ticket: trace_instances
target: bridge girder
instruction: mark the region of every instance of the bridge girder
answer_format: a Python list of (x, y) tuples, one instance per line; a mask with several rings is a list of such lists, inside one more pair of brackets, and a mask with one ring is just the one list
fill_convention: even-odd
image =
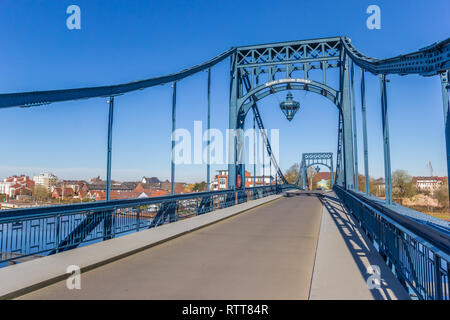
[(293, 184), (298, 185), (301, 177), (302, 181), (302, 188), (305, 189), (306, 187), (306, 182), (307, 168), (316, 165), (322, 165), (328, 168), (330, 170), (331, 188), (334, 184), (334, 172), (333, 157), (333, 153), (329, 152), (318, 152), (316, 153), (303, 153), (301, 161), (297, 178)]

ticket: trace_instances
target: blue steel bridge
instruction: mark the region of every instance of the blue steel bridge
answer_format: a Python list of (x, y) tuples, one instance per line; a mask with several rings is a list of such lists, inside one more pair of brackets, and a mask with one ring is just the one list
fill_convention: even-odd
[[(346, 36), (326, 38), (234, 47), (210, 60), (176, 73), (122, 84), (70, 89), (0, 94), (0, 108), (26, 108), (67, 101), (97, 98), (106, 99), (109, 105), (106, 163), (107, 173), (107, 200), (90, 203), (9, 210), (0, 214), (1, 281), (0, 296), (4, 298), (24, 297), (39, 298), (101, 298), (116, 297), (159, 298), (339, 298), (387, 298), (449, 299), (450, 227), (448, 223), (392, 203), (392, 193), (387, 88), (386, 84), (390, 75), (439, 77), (441, 81), (445, 128), (447, 167), (450, 168), (449, 78), (450, 60), (450, 38), (413, 52), (385, 59), (372, 58), (359, 51)], [(111, 200), (111, 164), (113, 132), (115, 102), (120, 104), (121, 95), (163, 84), (172, 84), (173, 96), (171, 103), (172, 131), (176, 129), (177, 86), (183, 85), (183, 79), (207, 70), (208, 130), (211, 116), (211, 74), (215, 66), (227, 58), (230, 62), (229, 129), (235, 130), (229, 146), (228, 190), (210, 191), (210, 166), (208, 153), (206, 193), (174, 194), (175, 164), (171, 164), (172, 195), (140, 199)], [(288, 183), (278, 165), (258, 109), (258, 102), (270, 95), (295, 89), (311, 92), (331, 101), (339, 110), (336, 150), (324, 154), (305, 149), (295, 184)], [(369, 195), (369, 179), (365, 85), (366, 73), (379, 77), (381, 99), (379, 103), (383, 133), (386, 198), (380, 199)], [(263, 138), (264, 144), (277, 176), (275, 185), (247, 188), (241, 182), (245, 172), (245, 141), (242, 132), (249, 111)], [(85, 279), (90, 279), (77, 294), (62, 289), (63, 275), (47, 274), (60, 261), (81, 265)], [(325, 165), (332, 173), (332, 190), (327, 192), (306, 192), (307, 167)], [(364, 155), (365, 193), (358, 191), (357, 108), (361, 108)], [(372, 290), (366, 284), (371, 273), (367, 271), (375, 260), (381, 269), (381, 289)], [(187, 264), (183, 277), (161, 283), (160, 279), (178, 273), (177, 267), (167, 262), (169, 258)], [(96, 283), (96, 279), (117, 276), (121, 272), (127, 273), (127, 282), (113, 281), (117, 287), (107, 287), (104, 282)], [(291, 96), (281, 106), (290, 121), (298, 108)], [(182, 259), (188, 242), (198, 247), (195, 260)], [(139, 242), (144, 244), (102, 258), (106, 251)], [(335, 276), (330, 279), (330, 269), (339, 270), (341, 265), (345, 284), (341, 286)], [(334, 88), (327, 79), (332, 74), (338, 74), (339, 86)], [(161, 295), (152, 295), (141, 287), (142, 283), (156, 289)], [(9, 262), (37, 256), (35, 260), (6, 266)], [(150, 248), (149, 239), (161, 235), (154, 248)], [(98, 261), (83, 263), (87, 256), (97, 256)], [(139, 273), (150, 269), (155, 270), (151, 279), (148, 271), (143, 279)], [(312, 70), (321, 73), (321, 79), (309, 77)], [(355, 89), (355, 70), (360, 73), (360, 82)], [(211, 281), (223, 289), (211, 290)], [(360, 101), (356, 102), (355, 91), (360, 90)], [(44, 273), (38, 281), (33, 273)], [(333, 164), (332, 152), (336, 152), (336, 165)], [(345, 269), (357, 271), (346, 276)], [(127, 296), (119, 296), (126, 286)], [(355, 295), (345, 295), (345, 287)], [(264, 252), (260, 251), (259, 243), (264, 243)], [(20, 279), (10, 280), (20, 272)], [(220, 270), (220, 276), (210, 270)]]

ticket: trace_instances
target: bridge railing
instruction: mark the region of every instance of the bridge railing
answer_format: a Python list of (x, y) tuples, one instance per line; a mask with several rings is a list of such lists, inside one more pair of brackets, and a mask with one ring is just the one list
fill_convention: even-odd
[(203, 214), (219, 209), (278, 193), (296, 187), (287, 185), (271, 185), (252, 188), (183, 194), (176, 195), (134, 199), (102, 201), (79, 204), (63, 205), (33, 208), (6, 210), (0, 213), (0, 266), (6, 265), (8, 261), (21, 259), (31, 256), (38, 256), (51, 254), (109, 239), (118, 236), (140, 231), (161, 225)]
[(365, 232), (404, 287), (413, 291), (419, 299), (434, 300), (450, 300), (449, 268), (450, 264), (450, 237), (446, 234), (428, 226), (415, 221), (377, 203), (355, 192), (346, 190), (339, 186), (335, 185), (334, 190), (342, 202), (358, 221)]

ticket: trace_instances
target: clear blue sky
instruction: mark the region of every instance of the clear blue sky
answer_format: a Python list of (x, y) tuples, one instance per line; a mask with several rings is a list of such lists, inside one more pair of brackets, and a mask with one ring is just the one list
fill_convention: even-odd
[[(44, 1), (2, 0), (0, 6), (0, 92), (4, 93), (113, 84), (167, 74), (202, 62), (234, 46), (344, 35), (350, 37), (357, 48), (371, 56), (383, 58), (413, 51), (450, 36), (449, 20), (450, 4), (448, 0), (418, 1), (341, 0), (337, 1), (137, 1), (48, 0)], [(1, 141), (0, 177), (21, 173), (31, 174), (49, 170), (62, 178), (88, 178), (98, 175), (105, 177), (107, 108), (106, 99), (91, 99), (28, 109), (0, 109)], [(430, 159), (437, 175), (446, 175), (443, 116), (439, 78), (403, 77), (392, 76), (388, 89), (392, 163), (393, 170), (403, 168), (413, 175), (428, 175), (426, 163)], [(132, 180), (144, 176), (170, 177), (170, 113), (171, 87), (165, 85), (116, 98), (113, 155), (113, 179)], [(280, 114), (277, 97), (271, 96), (261, 102), (260, 108), (266, 127), (280, 129), (280, 164), (283, 170), (298, 160), (302, 152), (329, 151), (336, 152), (337, 110), (331, 103), (311, 93), (294, 92), (296, 99), (300, 100), (302, 107), (295, 119), (289, 123)], [(178, 126), (192, 130), (194, 120), (206, 120), (206, 73), (201, 73), (180, 82), (178, 86)], [(383, 175), (379, 82), (375, 76), (368, 75), (367, 91), (369, 132), (370, 174), (376, 177)], [(228, 124), (229, 60), (212, 69), (212, 126), (224, 130)], [(196, 181), (206, 179), (205, 165), (177, 166), (177, 181)], [(71, 3), (81, 7), (81, 30), (67, 30), (66, 25), (66, 9)], [(381, 30), (366, 29), (366, 9), (371, 3), (381, 6)], [(358, 104), (359, 148), (359, 171), (363, 173), (361, 119)]]

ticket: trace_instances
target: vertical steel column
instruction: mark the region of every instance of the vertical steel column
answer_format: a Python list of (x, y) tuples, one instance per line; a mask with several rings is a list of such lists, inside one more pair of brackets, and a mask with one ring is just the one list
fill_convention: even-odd
[(345, 189), (355, 189), (354, 182), (355, 182), (354, 175), (353, 141), (352, 124), (351, 105), (350, 94), (349, 59), (344, 50), (341, 51), (340, 68), (340, 104), (342, 112), (343, 128), (343, 167), (345, 176), (344, 179)]
[(435, 294), (434, 299), (437, 300), (442, 300), (443, 298), (443, 287), (441, 271), (441, 259), (435, 252), (434, 254), (434, 273), (435, 282), (434, 280), (435, 290)]
[(389, 131), (387, 105), (386, 79), (386, 75), (382, 74), (380, 75), (381, 95), (382, 118), (383, 136), (384, 155), (385, 177), (385, 188), (386, 204), (392, 204), (392, 194), (391, 173), (390, 150)]
[(254, 175), (253, 180), (253, 187), (256, 187), (256, 151), (257, 147), (256, 134), (256, 119), (254, 111), (253, 112), (253, 127), (254, 145), (254, 158), (253, 171)]
[(307, 172), (306, 167), (307, 166), (303, 165), (302, 170), (302, 189), (305, 190), (306, 190), (307, 180)]
[(238, 127), (238, 113), (237, 108), (238, 90), (238, 72), (236, 64), (237, 57), (235, 53), (231, 57), (231, 67), (230, 74), (231, 72), (230, 92), (229, 115), (228, 151), (228, 189), (235, 189), (236, 185), (237, 169), (237, 165), (236, 161), (237, 157), (236, 152), (236, 141), (234, 133)]
[(355, 173), (354, 177), (355, 181), (355, 189), (359, 191), (358, 174), (359, 170), (358, 169), (358, 163), (357, 134), (356, 113), (355, 88), (354, 90), (354, 64), (352, 60), (351, 65), (351, 85), (352, 107), (352, 112), (353, 134), (353, 143), (354, 149), (353, 147), (354, 157), (354, 167), (355, 167), (354, 171)]
[(172, 196), (174, 194), (175, 186), (175, 166), (174, 159), (175, 155), (174, 152), (175, 142), (174, 138), (174, 133), (176, 129), (176, 95), (177, 81), (173, 82), (173, 87), (172, 108), (172, 148), (171, 155), (172, 159), (171, 166), (171, 192)]
[(210, 189), (210, 142), (211, 144), (210, 138), (211, 140), (210, 133), (210, 114), (211, 110), (210, 103), (211, 105), (210, 97), (211, 77), (211, 68), (209, 68), (207, 72), (208, 72), (207, 87), (207, 101), (208, 105), (207, 116), (207, 190), (209, 193)]
[(365, 73), (364, 69), (360, 68), (361, 82), (361, 103), (362, 117), (363, 131), (364, 159), (365, 181), (365, 191), (366, 195), (370, 194), (369, 186), (370, 186), (369, 168), (368, 161), (368, 148), (367, 133), (366, 110), (365, 87)]
[(269, 166), (269, 184), (272, 185), (272, 178), (271, 165), (272, 161), (270, 159)]
[[(443, 107), (444, 115), (445, 137), (446, 145), (447, 167), (448, 177), (450, 177), (450, 125), (449, 118), (450, 112), (449, 91), (450, 87), (449, 82), (450, 71), (448, 70), (440, 74), (442, 89)], [(448, 179), (449, 187), (449, 194), (450, 192), (450, 179)], [(450, 200), (450, 193), (449, 198)]]
[[(263, 168), (262, 172), (263, 182), (263, 186), (265, 186), (265, 149), (263, 145), (262, 148), (262, 170)], [(261, 133), (260, 134), (261, 136)]]
[(332, 189), (334, 184), (334, 170), (333, 163), (333, 159), (332, 155), (330, 160), (331, 164), (331, 168), (330, 177), (331, 182), (330, 189)]
[(111, 169), (112, 147), (112, 134), (113, 124), (114, 102), (114, 96), (111, 96), (108, 101), (109, 105), (108, 131), (107, 144), (107, 167), (106, 188), (106, 200), (108, 201), (110, 200), (111, 188)]

